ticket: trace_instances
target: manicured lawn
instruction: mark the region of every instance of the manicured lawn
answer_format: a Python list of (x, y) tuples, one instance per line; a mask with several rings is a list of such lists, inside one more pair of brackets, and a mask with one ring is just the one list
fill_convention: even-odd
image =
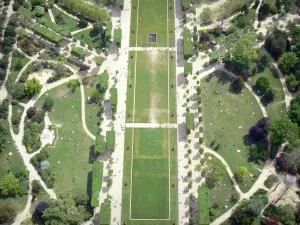
[(209, 206), (210, 190), (206, 187), (204, 187), (198, 186), (198, 195), (199, 213), (199, 224), (203, 225), (208, 224), (210, 223), (209, 212)]
[[(224, 171), (226, 171), (221, 177), (221, 181), (215, 188), (209, 189), (209, 201), (210, 211), (214, 213), (210, 213), (210, 220), (211, 222), (223, 214), (227, 211), (234, 206), (235, 202), (231, 200), (231, 196), (234, 194), (238, 194), (235, 189), (230, 178), (230, 177), (226, 170), (225, 165), (224, 167)], [(212, 166), (218, 164), (218, 165), (222, 164), (222, 162), (214, 156), (210, 154), (205, 154), (206, 163), (208, 166)], [(212, 206), (216, 204), (218, 204), (218, 208), (215, 210), (212, 209)], [(208, 156), (212, 156), (212, 160), (208, 161)], [(224, 207), (227, 206), (227, 208)]]
[[(129, 225), (142, 225), (151, 224), (164, 225), (176, 223), (178, 219), (177, 178), (177, 153), (176, 140), (177, 134), (176, 129), (131, 129), (126, 129), (125, 147), (124, 156), (125, 156), (124, 167), (123, 205), (122, 212), (122, 223), (126, 222)], [(170, 138), (170, 154), (168, 151), (168, 135)], [(141, 220), (130, 220), (130, 197), (131, 199), (131, 218)], [(170, 164), (170, 169), (171, 179), (169, 184), (169, 162)], [(170, 204), (171, 208), (169, 209), (169, 190), (170, 192)], [(131, 170), (132, 172), (132, 187), (130, 187), (131, 181)], [(146, 219), (155, 219), (152, 222)], [(132, 135), (134, 135), (134, 139), (132, 144)], [(130, 188), (132, 188), (131, 197), (130, 194)], [(155, 220), (156, 219), (168, 219), (166, 220)], [(170, 209), (170, 221), (169, 218), (169, 211)], [(132, 157), (132, 150), (133, 152), (133, 160)]]
[[(14, 147), (12, 139), (10, 135), (8, 133), (7, 139), (7, 143), (6, 147), (0, 154), (0, 180), (1, 182), (3, 176), (9, 171), (10, 171), (15, 175), (16, 173), (20, 173), (24, 168), (25, 170), (25, 166), (21, 157), (16, 148)], [(8, 203), (13, 203), (16, 208), (16, 212), (20, 212), (24, 209), (28, 197), (29, 196), (25, 195), (21, 197), (7, 198), (0, 197), (0, 205)], [(0, 119), (1, 123), (6, 124), (8, 128), (8, 121), (6, 120)], [(9, 153), (13, 153), (10, 156)]]
[(221, 12), (228, 14), (226, 15), (230, 15), (234, 13), (235, 13), (242, 8), (243, 5), (247, 3), (252, 2), (252, 0), (226, 0), (224, 4), (223, 4), (221, 8), (220, 6), (220, 11), (223, 11)]
[[(60, 25), (62, 28), (70, 32), (74, 31), (81, 28), (78, 28), (77, 23), (78, 21), (75, 19), (69, 16), (61, 11), (55, 7), (53, 7), (52, 10), (52, 12), (56, 20), (56, 23)], [(64, 20), (65, 24), (59, 24), (57, 18), (58, 16), (62, 16), (63, 20)]]
[[(151, 52), (130, 52), (129, 61), (129, 77), (128, 82), (127, 105), (127, 121), (130, 122), (176, 122), (176, 92), (175, 57), (171, 58), (171, 54), (167, 52), (149, 51)], [(169, 81), (168, 78), (168, 56), (170, 61), (169, 68)], [(134, 90), (135, 92), (135, 107), (134, 104)], [(170, 92), (169, 97), (168, 101), (168, 91)], [(170, 108), (168, 113), (168, 103)], [(136, 69), (134, 68), (136, 63)]]
[(85, 44), (92, 48), (99, 49), (101, 48), (101, 38), (99, 33), (97, 33), (93, 32), (93, 29), (89, 29), (82, 31), (78, 33), (74, 34), (74, 37)]
[(272, 120), (275, 120), (283, 117), (286, 113), (285, 101), (283, 89), (282, 85), (276, 72), (273, 73), (269, 68), (267, 68), (261, 73), (259, 73), (253, 76), (249, 82), (252, 86), (255, 85), (257, 79), (264, 76), (268, 79), (270, 83), (270, 87), (271, 87), (277, 91), (278, 95), (278, 96), (275, 100), (275, 101), (269, 104), (265, 107), (269, 118)]
[(68, 190), (74, 193), (83, 193), (90, 192), (91, 183), (91, 170), (94, 159), (93, 154), (90, 149), (94, 142), (85, 132), (82, 127), (81, 114), (81, 97), (79, 88), (72, 95), (69, 88), (67, 88), (67, 84), (63, 84), (49, 91), (39, 99), (36, 106), (41, 107), (46, 97), (51, 97), (54, 101), (54, 110), (48, 114), (53, 125), (62, 126), (58, 131), (59, 136), (55, 147), (48, 147), (50, 155), (48, 160), (56, 173), (56, 180), (54, 185), (54, 189), (57, 194)]
[(231, 83), (231, 78), (222, 72), (216, 72), (209, 81), (209, 77), (205, 78), (201, 80), (203, 117), (204, 137), (205, 145), (213, 149), (217, 147), (219, 148), (218, 152), (227, 162), (234, 174), (240, 166), (245, 166), (254, 177), (239, 185), (243, 191), (247, 191), (252, 185), (255, 180), (256, 175), (260, 173), (258, 169), (260, 166), (257, 165), (248, 161), (249, 147), (247, 144), (247, 137), (249, 130), (257, 121), (263, 117), (261, 110), (259, 106), (251, 92), (245, 88), (242, 94), (236, 95), (229, 92), (229, 88)]
[[(169, 47), (167, 46), (173, 47), (175, 44), (175, 32), (174, 1), (168, 0), (132, 0), (131, 18), (130, 41), (130, 46), (134, 47), (151, 46), (156, 47), (160, 46)], [(157, 36), (156, 42), (152, 43), (148, 42), (148, 34), (156, 34)]]
[(98, 106), (94, 104), (89, 104), (88, 102), (89, 96), (90, 98), (95, 90), (96, 92), (96, 84), (97, 84), (99, 80), (99, 76), (97, 76), (87, 77), (88, 81), (88, 85), (84, 85), (85, 99), (86, 105), (85, 103), (86, 122), (88, 130), (93, 134), (96, 135), (99, 131), (100, 125), (99, 127), (100, 118), (98, 115), (99, 110), (99, 106)]

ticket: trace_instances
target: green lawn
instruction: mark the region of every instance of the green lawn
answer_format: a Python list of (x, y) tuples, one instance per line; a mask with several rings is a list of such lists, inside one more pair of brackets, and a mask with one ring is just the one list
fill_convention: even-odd
[(37, 107), (41, 107), (46, 97), (51, 97), (54, 101), (54, 110), (48, 114), (52, 123), (61, 127), (58, 131), (58, 138), (55, 147), (48, 147), (50, 155), (48, 160), (56, 173), (56, 181), (54, 185), (54, 189), (57, 194), (68, 190), (74, 193), (83, 193), (90, 192), (90, 180), (92, 165), (94, 158), (90, 148), (94, 143), (92, 139), (86, 134), (82, 127), (81, 114), (81, 97), (79, 87), (74, 94), (70, 94), (70, 90), (67, 86), (67, 84), (63, 84), (45, 93), (36, 103)]
[(70, 32), (74, 31), (78, 29), (80, 29), (77, 25), (78, 21), (75, 19), (69, 16), (61, 11), (55, 7), (53, 7), (52, 10), (52, 12), (56, 20), (57, 25), (58, 24), (58, 20), (57, 17), (60, 16), (62, 17), (65, 23), (66, 24), (59, 24), (62, 28)]
[(29, 61), (29, 59), (25, 56), (17, 51), (14, 51), (13, 54), (11, 67), (9, 75), (9, 80), (14, 81), (15, 81), (18, 75), (21, 70)]
[(243, 94), (236, 95), (229, 92), (231, 80), (227, 75), (222, 72), (216, 72), (214, 76), (210, 79), (208, 77), (201, 80), (202, 98), (203, 117), (204, 137), (205, 145), (213, 149), (217, 147), (219, 148), (218, 152), (228, 163), (234, 174), (240, 166), (244, 166), (248, 168), (250, 172), (254, 177), (239, 185), (243, 191), (247, 191), (252, 185), (255, 180), (255, 177), (261, 172), (257, 169), (261, 166), (253, 164), (255, 163), (248, 162), (249, 148), (247, 144), (247, 137), (249, 130), (257, 121), (263, 117), (261, 110), (256, 100), (250, 91), (244, 88)]
[[(176, 89), (175, 58), (170, 53), (166, 52), (151, 51), (149, 52), (130, 52), (129, 57), (129, 73), (128, 82), (127, 105), (127, 122), (176, 122)], [(168, 77), (168, 57), (170, 62), (169, 65), (169, 80)], [(135, 92), (135, 107), (134, 104), (134, 90)], [(168, 100), (168, 91), (170, 92)], [(136, 69), (134, 68), (136, 63)], [(168, 103), (169, 105), (169, 111), (168, 108)]]
[[(93, 31), (93, 29), (89, 29), (82, 31), (75, 34), (74, 35), (75, 38), (81, 42), (87, 45), (91, 48), (100, 49), (101, 47), (101, 39), (100, 34)], [(104, 45), (103, 47), (105, 47)]]
[[(175, 28), (174, 5), (174, 1), (170, 0), (132, 0), (131, 18), (130, 41), (130, 46), (135, 47), (141, 47), (146, 46), (159, 47), (174, 47), (175, 43)], [(155, 43), (148, 43), (148, 34), (157, 34), (157, 39)]]
[(282, 85), (278, 76), (276, 72), (272, 72), (269, 68), (267, 68), (261, 73), (259, 73), (253, 76), (249, 82), (252, 86), (255, 85), (257, 79), (258, 79), (263, 76), (267, 78), (268, 78), (269, 82), (270, 82), (270, 86), (278, 92), (278, 96), (275, 100), (275, 101), (271, 103), (266, 106), (266, 109), (268, 116), (271, 120), (275, 120), (281, 118), (286, 114), (286, 110), (284, 94)]
[[(3, 176), (8, 172), (10, 171), (14, 174), (19, 173), (24, 169), (25, 169), (25, 166), (21, 157), (21, 156), (15, 147), (14, 147), (12, 139), (10, 135), (11, 134), (8, 134), (7, 139), (7, 144), (5, 148), (0, 154), (0, 180), (1, 182)], [(28, 197), (29, 196), (25, 195), (21, 197), (7, 198), (0, 197), (0, 205), (6, 204), (7, 203), (13, 203), (17, 212), (21, 212), (24, 208)], [(0, 121), (7, 125), (8, 128), (8, 121), (6, 120), (0, 119)], [(10, 151), (13, 154), (9, 155)]]
[[(142, 225), (151, 224), (164, 225), (176, 223), (178, 219), (177, 178), (177, 153), (176, 140), (177, 134), (176, 129), (131, 129), (126, 129), (124, 160), (124, 176), (122, 222), (131, 225)], [(170, 164), (170, 169), (171, 179), (169, 184), (169, 162)], [(170, 139), (170, 154), (168, 151), (168, 143)], [(130, 187), (131, 183), (131, 171), (132, 173), (132, 187)], [(130, 199), (131, 201), (131, 218), (130, 215)], [(155, 219), (152, 222), (146, 219)], [(171, 202), (169, 203), (169, 192)], [(133, 189), (130, 195), (130, 188)], [(156, 219), (166, 219), (164, 220), (155, 220)], [(131, 139), (134, 134), (134, 140)], [(140, 219), (138, 220), (129, 220), (132, 219)], [(132, 160), (132, 153), (133, 155), (133, 163)], [(170, 210), (170, 220), (169, 217), (169, 212)], [(168, 141), (168, 135), (170, 138)], [(169, 210), (169, 204), (171, 208)]]
[(209, 212), (209, 208), (210, 190), (206, 187), (204, 187), (198, 186), (198, 195), (199, 213), (199, 224), (203, 225), (208, 224), (210, 223)]
[[(224, 168), (225, 173), (221, 176), (221, 181), (215, 188), (209, 189), (209, 196), (210, 216), (210, 220), (211, 222), (223, 214), (235, 205), (235, 202), (231, 200), (231, 196), (234, 194), (238, 194), (232, 183), (231, 179), (229, 175), (226, 170), (225, 166), (223, 166)], [(218, 164), (218, 165), (222, 164), (222, 162), (214, 156), (210, 154), (205, 154), (206, 163), (208, 166), (212, 166)], [(215, 204), (217, 204), (219, 208), (213, 209), (212, 209)], [(208, 161), (208, 156), (212, 156), (212, 160)], [(224, 207), (227, 206), (227, 208)]]
[(98, 115), (99, 110), (99, 106), (98, 106), (94, 104), (89, 104), (88, 101), (89, 97), (91, 97), (93, 93), (96, 89), (96, 85), (99, 81), (99, 76), (92, 76), (87, 78), (88, 82), (89, 82), (88, 85), (84, 85), (85, 98), (86, 106), (85, 112), (86, 114), (86, 122), (88, 130), (93, 134), (96, 135), (99, 131), (100, 125), (99, 127), (100, 118)]

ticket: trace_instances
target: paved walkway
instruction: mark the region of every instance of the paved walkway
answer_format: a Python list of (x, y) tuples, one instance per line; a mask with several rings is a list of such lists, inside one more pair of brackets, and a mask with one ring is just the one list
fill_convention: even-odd
[(48, 13), (51, 20), (51, 22), (56, 23), (55, 18), (52, 12), (52, 9), (50, 8), (48, 8)]

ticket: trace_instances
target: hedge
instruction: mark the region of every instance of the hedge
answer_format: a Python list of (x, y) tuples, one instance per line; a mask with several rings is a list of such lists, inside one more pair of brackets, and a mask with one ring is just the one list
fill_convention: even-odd
[(191, 63), (185, 63), (184, 68), (184, 76), (186, 77), (190, 74), (192, 74), (193, 68), (193, 64)]
[(95, 208), (99, 206), (99, 193), (101, 189), (102, 185), (103, 169), (103, 162), (97, 161), (95, 161), (93, 165), (93, 172), (92, 191), (91, 206)]
[(209, 194), (210, 192), (208, 187), (204, 187), (198, 186), (198, 196), (199, 214), (199, 225), (206, 225), (210, 224), (209, 206)]
[(184, 28), (184, 59), (186, 60), (190, 58), (191, 56), (192, 58), (193, 52), (193, 43), (192, 45), (190, 30), (188, 28)]
[(113, 130), (109, 131), (107, 131), (106, 134), (106, 148), (110, 150), (114, 151), (115, 145), (115, 131)]
[(110, 225), (111, 217), (111, 205), (108, 203), (102, 203), (100, 209), (100, 225)]
[(100, 7), (93, 4), (88, 3), (83, 0), (60, 0), (59, 3), (59, 4), (63, 6), (73, 13), (75, 14), (79, 14), (83, 16), (88, 19), (95, 21), (107, 22), (111, 19), (110, 18), (108, 11), (104, 8), (100, 8)]
[(61, 36), (56, 34), (52, 31), (48, 29), (37, 24), (36, 24), (31, 27), (34, 31), (36, 33), (41, 36), (47, 40), (56, 44), (61, 45), (61, 43), (63, 39)]
[(105, 152), (106, 148), (106, 143), (103, 136), (101, 135), (97, 135), (96, 137), (95, 152), (96, 155), (99, 155)]
[(43, 17), (39, 19), (38, 18), (38, 22), (54, 31), (63, 36), (70, 37), (71, 35), (72, 34), (68, 31), (67, 31), (64, 29), (59, 25), (50, 21), (48, 21), (50, 20), (44, 17)]
[(186, 116), (186, 123), (187, 129), (192, 130), (196, 129), (195, 128), (194, 115), (194, 113), (187, 113)]
[(75, 56), (76, 57), (80, 58), (84, 58), (86, 54), (84, 49), (80, 47), (73, 47), (71, 50), (71, 54)]
[(118, 47), (121, 47), (122, 31), (121, 28), (118, 28), (114, 30), (114, 41)]
[(190, 0), (181, 0), (182, 8), (184, 11), (189, 9), (190, 7), (190, 3), (191, 5)]

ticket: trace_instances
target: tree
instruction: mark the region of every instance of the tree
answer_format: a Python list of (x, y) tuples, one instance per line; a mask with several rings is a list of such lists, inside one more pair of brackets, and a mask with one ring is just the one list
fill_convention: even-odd
[(262, 102), (266, 105), (269, 103), (273, 102), (275, 99), (278, 93), (275, 89), (271, 88), (269, 88), (265, 93), (262, 98)]
[(267, 124), (269, 123), (269, 119), (264, 117), (265, 118), (260, 119), (252, 128), (250, 128), (249, 134), (252, 141), (257, 142), (263, 141), (266, 140), (267, 134)]
[(238, 171), (236, 173), (236, 175), (235, 175), (238, 181), (242, 182), (249, 177), (250, 174), (247, 168), (245, 167), (239, 167)]
[(43, 192), (43, 187), (42, 186), (38, 180), (33, 180), (32, 183), (32, 192), (35, 194), (39, 194), (42, 190)]
[(37, 6), (35, 7), (33, 12), (35, 16), (40, 17), (42, 17), (45, 13), (45, 9), (44, 8), (40, 6)]
[(230, 87), (233, 92), (237, 94), (240, 93), (241, 93), (242, 90), (244, 86), (244, 81), (242, 77), (240, 76), (239, 76), (235, 78), (232, 82)]
[(289, 90), (289, 91), (293, 92), (297, 91), (299, 85), (299, 81), (296, 78), (294, 74), (290, 74), (292, 75), (289, 75), (286, 79), (287, 86)]
[(258, 20), (261, 21), (265, 20), (268, 16), (270, 12), (270, 7), (268, 3), (265, 3), (260, 7), (258, 15)]
[(31, 97), (32, 96), (38, 93), (39, 93), (43, 86), (40, 83), (36, 78), (32, 78), (34, 79), (27, 80), (25, 86), (25, 93), (26, 95)]
[(299, 136), (299, 130), (297, 126), (297, 125), (290, 121), (291, 120), (283, 116), (283, 118), (273, 121), (271, 121), (267, 127), (268, 132), (270, 137), (271, 143), (276, 146), (279, 146), (284, 143), (287, 142), (292, 146), (294, 145)]
[(205, 7), (200, 15), (201, 24), (202, 23), (207, 23), (211, 22), (213, 18), (213, 14), (210, 8), (208, 7), (206, 7), (206, 9)]
[(74, 92), (80, 85), (77, 79), (70, 79), (69, 81), (69, 85)]
[(295, 53), (293, 52), (289, 52), (285, 53), (280, 57), (278, 61), (278, 65), (281, 70), (284, 74), (288, 74), (290, 73), (292, 69), (298, 61), (298, 59)]
[(5, 174), (2, 179), (0, 183), (0, 187), (1, 193), (3, 196), (14, 196), (18, 194), (20, 190), (20, 180), (13, 175), (14, 174)]
[(52, 111), (52, 110), (54, 103), (53, 99), (49, 97), (47, 97), (44, 102), (43, 107), (44, 110), (49, 112)]
[(253, 198), (254, 199), (250, 199), (247, 205), (247, 207), (246, 212), (250, 214), (250, 215), (254, 217), (258, 216), (265, 205), (263, 199)]
[(277, 59), (286, 51), (287, 43), (287, 34), (283, 31), (277, 28), (275, 28), (273, 32), (267, 36), (265, 43), (265, 47), (270, 54), (276, 59)]
[(13, 223), (15, 218), (17, 215), (17, 213), (14, 206), (12, 204), (8, 203), (6, 204), (1, 204), (0, 207), (0, 224), (11, 224)]
[(288, 162), (289, 166), (293, 167), (294, 168), (299, 172), (300, 170), (300, 148), (296, 148), (291, 150), (286, 152), (284, 152), (284, 155)]
[(263, 94), (270, 88), (270, 84), (269, 80), (265, 77), (263, 77), (265, 76), (261, 77), (258, 79), (257, 80), (255, 85), (255, 89), (257, 93), (261, 95), (262, 94)]

